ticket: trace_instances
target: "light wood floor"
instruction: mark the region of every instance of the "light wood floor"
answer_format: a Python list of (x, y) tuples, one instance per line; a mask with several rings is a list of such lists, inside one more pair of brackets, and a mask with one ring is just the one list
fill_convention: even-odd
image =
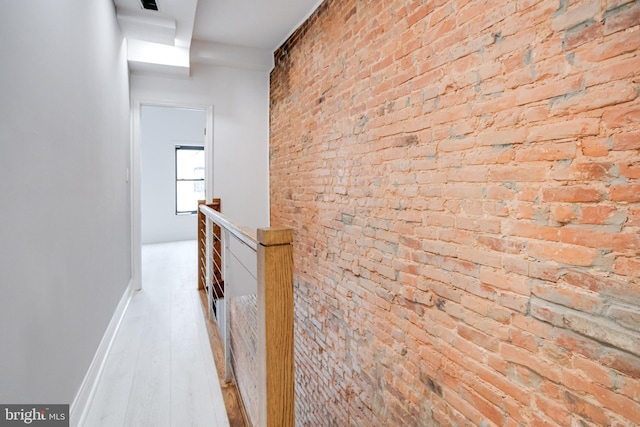
[(154, 426), (198, 426), (225, 427), (229, 424), (212, 354), (196, 281), (196, 241), (144, 245), (142, 251), (142, 290), (135, 293), (125, 314), (83, 425), (87, 427)]

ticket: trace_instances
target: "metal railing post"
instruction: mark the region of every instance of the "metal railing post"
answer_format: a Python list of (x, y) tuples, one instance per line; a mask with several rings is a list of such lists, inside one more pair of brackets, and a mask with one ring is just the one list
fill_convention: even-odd
[[(233, 377), (231, 359), (231, 335), (230, 314), (230, 309), (229, 298), (225, 298), (224, 305), (223, 337), (224, 341), (225, 359), (225, 382), (231, 382)], [(230, 239), (229, 233), (225, 228), (222, 232), (222, 256), (223, 274), (224, 282), (228, 284), (229, 260), (229, 256), (230, 252), (229, 247)]]

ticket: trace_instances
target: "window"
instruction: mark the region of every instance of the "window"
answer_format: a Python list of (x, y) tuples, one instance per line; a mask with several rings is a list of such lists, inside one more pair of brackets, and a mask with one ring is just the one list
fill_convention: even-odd
[(205, 174), (204, 147), (196, 146), (176, 146), (175, 152), (176, 170), (176, 215), (181, 214), (197, 214), (198, 200), (205, 200), (205, 185), (204, 176)]

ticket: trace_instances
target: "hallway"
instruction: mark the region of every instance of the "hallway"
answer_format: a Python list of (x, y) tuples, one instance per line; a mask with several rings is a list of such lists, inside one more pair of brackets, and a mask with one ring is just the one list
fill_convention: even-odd
[(199, 294), (196, 288), (196, 241), (185, 241), (147, 245), (142, 247), (142, 273), (143, 289), (133, 295), (115, 340), (83, 425), (112, 427), (127, 426), (228, 426), (229, 424), (205, 325)]

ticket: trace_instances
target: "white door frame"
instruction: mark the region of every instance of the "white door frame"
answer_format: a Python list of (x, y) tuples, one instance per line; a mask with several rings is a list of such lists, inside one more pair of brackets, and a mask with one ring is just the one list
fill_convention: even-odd
[(140, 290), (142, 287), (141, 272), (141, 189), (141, 106), (157, 106), (177, 108), (183, 108), (204, 110), (206, 114), (205, 157), (205, 196), (209, 201), (213, 196), (213, 104), (190, 104), (153, 100), (135, 99), (132, 104), (131, 119), (132, 123), (131, 130), (131, 174), (130, 178), (131, 194), (131, 242), (132, 286), (134, 290)]

